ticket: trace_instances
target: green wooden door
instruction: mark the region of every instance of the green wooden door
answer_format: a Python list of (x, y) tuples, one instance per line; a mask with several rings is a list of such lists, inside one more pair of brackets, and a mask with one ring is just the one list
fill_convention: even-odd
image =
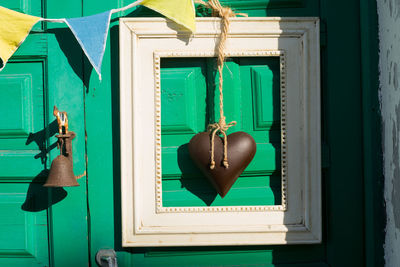
[[(361, 115), (371, 107), (361, 97), (366, 95), (376, 100), (376, 88), (363, 88), (361, 82), (361, 54), (368, 53), (361, 49), (361, 43), (369, 42), (371, 36), (361, 35), (361, 29), (366, 26), (360, 22), (360, 15), (365, 16), (367, 8), (372, 13), (375, 5), (370, 1), (366, 4), (361, 1), (306, 1), (300, 0), (278, 1), (256, 1), (232, 0), (222, 2), (252, 16), (315, 16), (321, 18), (322, 103), (323, 147), (323, 243), (316, 245), (233, 247), (125, 248), (121, 248), (121, 226), (119, 126), (119, 70), (118, 54), (118, 22), (113, 20), (104, 60), (102, 84), (92, 75), (86, 97), (86, 115), (88, 139), (89, 178), (93, 178), (88, 186), (88, 191), (91, 215), (91, 250), (92, 256), (101, 248), (115, 248), (120, 266), (372, 266), (379, 261), (371, 236), (377, 228), (369, 226), (373, 222), (372, 213), (364, 200), (364, 192), (371, 192), (372, 188), (363, 187), (364, 183), (374, 184), (374, 177), (364, 177), (364, 159), (370, 155), (364, 154), (362, 125), (372, 119)], [(251, 133), (258, 143), (258, 152), (253, 162), (224, 199), (219, 198), (210, 187), (200, 176), (188, 158), (186, 144), (195, 133), (204, 130), (207, 124), (218, 119), (217, 97), (214, 93), (214, 70), (213, 61), (209, 59), (169, 59), (162, 62), (162, 84), (163, 204), (172, 206), (199, 205), (237, 205), (242, 202), (277, 204), (279, 200), (280, 177), (276, 174), (280, 167), (277, 147), (279, 132), (276, 100), (279, 96), (274, 85), (277, 78), (275, 61), (271, 59), (248, 60), (235, 58), (228, 62), (225, 77), (227, 121), (238, 120), (238, 125), (229, 132), (243, 130)], [(83, 11), (87, 15), (130, 3), (126, 0), (101, 2), (89, 0), (84, 2)], [(143, 8), (123, 13), (129, 16), (145, 16), (158, 15)], [(98, 131), (100, 117), (103, 124), (103, 131)]]
[[(366, 15), (374, 10), (373, 1), (231, 0), (222, 2), (252, 16), (313, 16), (321, 18), (322, 116), (324, 153), (323, 186), (323, 243), (316, 245), (221, 247), (132, 248), (121, 248), (121, 214), (120, 183), (118, 21), (112, 20), (102, 68), (103, 81), (99, 81), (69, 30), (60, 24), (38, 24), (0, 76), (0, 266), (86, 266), (90, 263), (95, 266), (95, 254), (99, 249), (112, 248), (117, 251), (119, 266), (366, 266), (373, 266), (377, 261), (373, 236), (376, 229), (371, 195), (377, 182), (367, 171), (376, 170), (371, 145), (374, 136), (362, 128), (372, 122), (369, 108), (376, 96), (376, 88), (362, 86), (367, 82), (365, 65), (361, 68), (362, 56), (372, 51), (367, 45), (372, 37), (365, 33)], [(195, 133), (204, 130), (207, 124), (218, 119), (218, 109), (213, 59), (171, 59), (162, 61), (162, 125), (164, 206), (205, 205), (280, 204), (279, 153), (279, 95), (275, 84), (280, 82), (275, 58), (233, 58), (227, 64), (225, 75), (225, 97), (227, 121), (236, 120), (239, 124), (229, 132), (242, 130), (252, 134), (258, 145), (258, 152), (254, 160), (224, 199), (219, 198), (198, 173), (188, 158), (186, 144)], [(78, 134), (73, 142), (75, 173), (80, 174), (87, 168), (87, 177), (79, 179), (80, 187), (60, 190), (47, 190), (41, 187), (46, 171), (57, 154), (54, 144), (56, 129), (51, 111), (53, 104), (68, 112), (71, 129)], [(131, 0), (106, 1), (82, 0), (61, 1), (51, 0), (6, 0), (2, 5), (33, 15), (58, 18), (90, 15), (131, 3)], [(158, 16), (144, 8), (138, 8), (117, 15), (138, 16)]]
[[(76, 72), (80, 73), (82, 55), (71, 34), (57, 25), (44, 24), (38, 23), (27, 39), (0, 74), (0, 248), (0, 266), (71, 266), (88, 260), (86, 197), (85, 178), (79, 181), (81, 187), (49, 189), (43, 187), (51, 162), (58, 154), (56, 143), (57, 124), (52, 114), (53, 105), (57, 105), (60, 109), (68, 112), (70, 123), (70, 129), (76, 132), (77, 136), (73, 143), (75, 172), (82, 173), (85, 169), (85, 148), (83, 100), (83, 84)], [(23, 0), (8, 0), (0, 4), (17, 11), (38, 16), (81, 16), (81, 1), (71, 1), (64, 3), (62, 9), (59, 1)], [(70, 62), (66, 59), (66, 54), (75, 55)], [(63, 39), (63, 48), (58, 43), (59, 39)]]
[[(361, 97), (376, 99), (377, 87), (364, 88), (361, 83), (361, 55), (374, 47), (361, 48), (361, 43), (369, 42), (372, 36), (361, 35), (363, 25), (359, 18), (375, 8), (371, 0), (366, 4), (361, 1), (334, 1), (274, 0), (256, 1), (232, 0), (222, 2), (252, 16), (314, 16), (321, 18), (322, 105), (323, 179), (323, 243), (316, 245), (234, 247), (125, 248), (121, 248), (121, 223), (119, 125), (119, 71), (118, 52), (118, 21), (112, 21), (103, 67), (103, 82), (99, 83), (96, 77), (91, 77), (85, 101), (88, 142), (89, 198), (91, 217), (90, 232), (92, 257), (101, 248), (113, 248), (117, 251), (119, 266), (372, 266), (379, 261), (371, 236), (377, 228), (369, 225), (374, 224), (372, 208), (364, 198), (364, 194), (375, 190), (370, 186), (376, 182), (375, 178), (363, 176), (364, 160), (373, 154), (366, 154), (362, 141), (366, 133), (362, 131), (362, 126), (372, 118), (361, 115), (372, 106)], [(244, 203), (278, 204), (279, 198), (279, 155), (278, 145), (279, 128), (277, 124), (279, 116), (276, 101), (279, 96), (274, 85), (278, 78), (274, 59), (241, 59), (235, 58), (228, 62), (225, 74), (226, 112), (228, 121), (237, 120), (239, 124), (229, 132), (243, 130), (252, 134), (258, 144), (258, 152), (253, 162), (224, 199), (219, 198), (206, 181), (202, 180), (187, 155), (187, 143), (194, 134), (205, 129), (207, 124), (218, 119), (217, 96), (214, 92), (214, 68), (212, 59), (170, 59), (162, 61), (162, 86), (163, 204), (169, 206), (202, 205), (237, 205)], [(129, 3), (129, 0), (100, 2), (89, 0), (83, 4), (84, 14), (89, 15)], [(136, 16), (158, 16), (145, 8), (138, 8), (119, 15)], [(103, 131), (97, 131), (100, 120), (103, 124)], [(371, 134), (365, 141), (371, 140)]]

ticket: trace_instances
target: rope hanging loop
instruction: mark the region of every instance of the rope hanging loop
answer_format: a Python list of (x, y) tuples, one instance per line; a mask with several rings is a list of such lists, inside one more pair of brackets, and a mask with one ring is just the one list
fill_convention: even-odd
[(215, 147), (214, 145), (215, 135), (219, 134), (219, 133), (223, 135), (224, 139), (224, 157), (223, 164), (225, 168), (229, 168), (228, 158), (227, 147), (228, 144), (226, 131), (231, 127), (236, 125), (236, 121), (233, 121), (228, 124), (226, 124), (225, 119), (225, 117), (221, 118), (218, 123), (216, 123), (208, 125), (209, 130), (211, 133), (211, 154), (210, 169), (214, 169), (215, 167), (214, 153)]
[(233, 12), (231, 8), (222, 6), (219, 0), (210, 0), (207, 2), (200, 0), (196, 0), (196, 3), (202, 4), (212, 10), (212, 15), (217, 17), (221, 17), (222, 20), (221, 35), (218, 45), (217, 53), (218, 57), (217, 63), (218, 67), (219, 79), (219, 95), (220, 113), (220, 117), (219, 122), (208, 125), (208, 129), (211, 133), (211, 150), (210, 169), (215, 169), (214, 150), (214, 143), (215, 135), (222, 134), (224, 138), (224, 157), (223, 164), (225, 168), (229, 167), (227, 148), (228, 144), (226, 131), (231, 127), (236, 125), (236, 121), (233, 121), (227, 124), (226, 119), (224, 115), (223, 102), (223, 72), (225, 57), (225, 46), (229, 31), (230, 19), (232, 17), (236, 17), (237, 15), (246, 16), (246, 14), (238, 13)]

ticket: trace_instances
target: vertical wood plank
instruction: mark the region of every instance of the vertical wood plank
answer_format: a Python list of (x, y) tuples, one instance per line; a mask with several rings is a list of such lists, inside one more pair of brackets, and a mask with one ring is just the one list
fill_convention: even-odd
[[(102, 82), (85, 58), (83, 71), (85, 91), (85, 105), (86, 111), (85, 116), (86, 122), (88, 167), (88, 192), (90, 216), (89, 226), (90, 236), (90, 263), (95, 266), (95, 256), (98, 250), (105, 248), (114, 248), (118, 253), (119, 265), (124, 266), (123, 255), (121, 244), (120, 182), (119, 155), (119, 51), (119, 38), (118, 21), (113, 19), (118, 17), (116, 13), (112, 19), (101, 70), (102, 76)], [(122, 6), (131, 2), (118, 0), (104, 1), (82, 0), (83, 15), (91, 15)], [(133, 12), (135, 8), (123, 13)]]
[[(48, 93), (46, 101), (47, 113), (46, 117), (47, 123), (51, 123), (54, 119), (52, 112), (54, 104), (62, 111), (67, 111), (69, 122), (69, 130), (76, 132), (76, 137), (72, 142), (74, 170), (76, 175), (80, 175), (86, 170), (85, 155), (84, 105), (83, 98), (84, 89), (82, 79), (82, 51), (71, 32), (65, 24), (47, 23), (49, 35), (47, 75)], [(49, 209), (50, 219), (50, 241), (51, 265), (56, 266), (83, 266), (88, 265), (88, 240), (86, 188), (86, 177), (78, 180), (80, 187), (63, 188), (67, 191), (67, 197)], [(82, 16), (82, 0), (76, 0), (63, 2), (52, 0), (48, 0), (46, 13), (48, 17), (54, 18), (67, 17), (77, 17)], [(60, 153), (56, 148), (50, 152), (50, 161)], [(50, 144), (56, 143), (56, 137), (50, 138)]]
[[(321, 10), (321, 16), (327, 25), (327, 40), (326, 49), (323, 53), (322, 65), (323, 85), (324, 125), (325, 137), (330, 147), (330, 166), (326, 173), (325, 179), (326, 219), (326, 230), (327, 260), (333, 266), (365, 266), (364, 249), (364, 226), (363, 177), (362, 130), (362, 109), (361, 105), (362, 93), (360, 81), (361, 71), (360, 43), (359, 6), (358, 1), (327, 1), (323, 0)], [(350, 56), (339, 57), (345, 49)], [(344, 194), (343, 187), (351, 189)], [(346, 42), (341, 41), (345, 39), (352, 41)], [(338, 129), (346, 129), (344, 132)]]

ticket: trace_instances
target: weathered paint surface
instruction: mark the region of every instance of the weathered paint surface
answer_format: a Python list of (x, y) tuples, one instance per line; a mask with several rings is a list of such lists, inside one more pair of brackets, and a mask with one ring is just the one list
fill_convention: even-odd
[(387, 221), (385, 241), (385, 258), (386, 266), (399, 266), (400, 256), (398, 252), (400, 248), (400, 145), (400, 83), (399, 79), (400, 63), (400, 0), (377, 0), (379, 21), (380, 57), (379, 61), (380, 77), (380, 95), (383, 133), (382, 134), (383, 141), (385, 188), (384, 196), (386, 204)]

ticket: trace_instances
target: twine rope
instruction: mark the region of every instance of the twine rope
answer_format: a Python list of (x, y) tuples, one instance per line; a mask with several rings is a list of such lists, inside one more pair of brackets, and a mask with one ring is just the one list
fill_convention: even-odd
[(223, 71), (225, 59), (225, 51), (226, 41), (228, 36), (230, 23), (230, 17), (235, 17), (238, 15), (247, 16), (247, 14), (233, 12), (231, 8), (222, 6), (219, 0), (210, 0), (207, 2), (200, 0), (196, 0), (196, 2), (205, 6), (212, 10), (212, 15), (220, 17), (222, 20), (221, 37), (218, 44), (217, 50), (218, 58), (217, 62), (219, 77), (219, 94), (220, 114), (220, 118), (218, 123), (209, 124), (208, 129), (211, 133), (211, 150), (210, 169), (215, 169), (215, 162), (214, 157), (215, 147), (214, 143), (215, 137), (218, 133), (223, 135), (224, 139), (224, 155), (223, 164), (225, 168), (229, 167), (227, 148), (228, 144), (226, 131), (231, 127), (237, 124), (236, 120), (227, 124), (225, 115), (224, 117), (223, 100)]

